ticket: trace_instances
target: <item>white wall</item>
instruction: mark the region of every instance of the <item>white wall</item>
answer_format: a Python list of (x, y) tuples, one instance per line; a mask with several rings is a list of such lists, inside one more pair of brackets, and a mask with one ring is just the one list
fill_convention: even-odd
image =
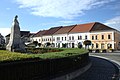
[[(70, 35), (71, 37), (74, 36), (74, 40), (69, 40), (68, 43), (72, 43), (70, 44), (74, 43), (74, 47), (78, 47), (78, 44), (80, 41), (84, 48), (84, 46), (83, 42), (86, 40), (89, 40), (90, 38), (89, 34), (91, 33), (71, 33), (67, 36), (69, 37)], [(82, 36), (82, 38), (78, 40), (78, 36)], [(87, 36), (87, 39), (85, 39), (85, 36)]]
[[(54, 37), (52, 38), (56, 39), (52, 42), (55, 44), (55, 48), (56, 46), (57, 48), (59, 43), (61, 45), (58, 47), (62, 47), (62, 42), (63, 44), (67, 43), (68, 38), (68, 34), (57, 34), (52, 36)], [(57, 37), (61, 38), (59, 39), (61, 40), (57, 40)], [(65, 38), (66, 36), (66, 40)], [(62, 39), (63, 37), (63, 41)]]

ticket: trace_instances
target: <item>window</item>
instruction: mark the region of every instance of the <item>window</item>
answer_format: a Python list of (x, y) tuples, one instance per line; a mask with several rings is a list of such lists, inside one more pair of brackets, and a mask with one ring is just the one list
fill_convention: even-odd
[(78, 35), (78, 40), (80, 40), (80, 37)]
[(112, 44), (108, 43), (110, 44), (107, 44), (107, 48), (109, 49), (112, 48)]
[(92, 36), (92, 40), (94, 40), (94, 36)]
[(66, 36), (65, 39), (66, 41)]
[(94, 48), (94, 44), (92, 44), (92, 50)]
[(72, 40), (74, 40), (74, 36), (72, 36)]
[(98, 48), (98, 43), (96, 43), (96, 48)]
[(55, 41), (55, 38), (53, 38), (53, 41)]
[(104, 45), (105, 46), (102, 42), (101, 47), (101, 49), (104, 49)]
[(63, 36), (62, 39), (63, 41)]
[(85, 39), (87, 39), (87, 35), (86, 34)]
[(104, 35), (102, 35), (102, 39), (104, 39)]
[(97, 35), (95, 36), (96, 38), (97, 41)]
[(108, 39), (111, 39), (111, 37), (112, 36), (108, 35)]
[(80, 36), (80, 40), (82, 40), (82, 36)]
[(78, 36), (78, 40), (81, 40), (82, 38), (82, 36)]
[(60, 39), (60, 37), (57, 37), (57, 41), (61, 40)]
[(69, 36), (69, 40), (71, 40), (71, 36)]

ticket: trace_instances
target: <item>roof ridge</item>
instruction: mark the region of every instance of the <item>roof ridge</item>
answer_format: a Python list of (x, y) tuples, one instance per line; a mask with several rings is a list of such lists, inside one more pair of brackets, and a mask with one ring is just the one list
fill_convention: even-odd
[(92, 26), (90, 30), (88, 31), (90, 32), (92, 30), (96, 23), (97, 23), (99, 22), (95, 22)]
[(100, 22), (91, 22), (87, 23), (77, 24), (78, 25), (84, 25), (89, 24), (98, 23)]
[(76, 25), (73, 25), (73, 27), (68, 33), (74, 28), (76, 28), (74, 27), (78, 24), (74, 24)]

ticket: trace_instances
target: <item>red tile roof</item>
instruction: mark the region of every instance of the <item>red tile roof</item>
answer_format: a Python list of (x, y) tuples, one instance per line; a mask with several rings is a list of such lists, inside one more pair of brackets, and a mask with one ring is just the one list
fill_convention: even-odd
[(61, 28), (57, 31), (53, 34), (64, 34), (70, 32), (75, 26), (76, 25), (73, 25), (69, 26), (65, 26)]
[(94, 26), (95, 22), (92, 23), (83, 24), (79, 24), (77, 25), (68, 33), (76, 33), (89, 32), (92, 28)]
[(47, 32), (46, 31), (44, 35), (52, 35), (61, 28), (63, 27), (61, 26), (60, 27), (56, 27), (50, 28)]
[(47, 33), (47, 30), (42, 30), (41, 32), (41, 30), (35, 34), (34, 37), (40, 37), (44, 34), (45, 34), (46, 31)]

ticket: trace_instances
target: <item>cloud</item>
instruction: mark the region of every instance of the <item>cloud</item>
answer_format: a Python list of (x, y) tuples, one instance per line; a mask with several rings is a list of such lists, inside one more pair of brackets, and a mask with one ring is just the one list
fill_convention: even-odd
[(0, 28), (0, 33), (4, 36), (5, 36), (10, 33), (10, 28)]
[(6, 8), (6, 10), (10, 10), (10, 8)]
[(41, 28), (46, 29), (46, 27), (49, 28), (54, 27), (61, 26), (74, 25), (78, 23), (78, 24), (83, 21), (77, 20), (79, 21), (73, 20), (61, 20), (63, 21), (50, 22), (41, 23), (40, 26), (45, 26)]
[(120, 16), (117, 16), (113, 18), (106, 21), (105, 24), (110, 26), (118, 30), (120, 30)]
[(19, 4), (19, 8), (26, 8), (31, 10), (31, 14), (38, 16), (47, 17), (53, 17), (58, 18), (71, 19), (76, 17), (79, 16), (83, 15), (85, 10), (89, 10), (93, 8), (99, 7), (114, 0), (16, 0), (17, 4)]

